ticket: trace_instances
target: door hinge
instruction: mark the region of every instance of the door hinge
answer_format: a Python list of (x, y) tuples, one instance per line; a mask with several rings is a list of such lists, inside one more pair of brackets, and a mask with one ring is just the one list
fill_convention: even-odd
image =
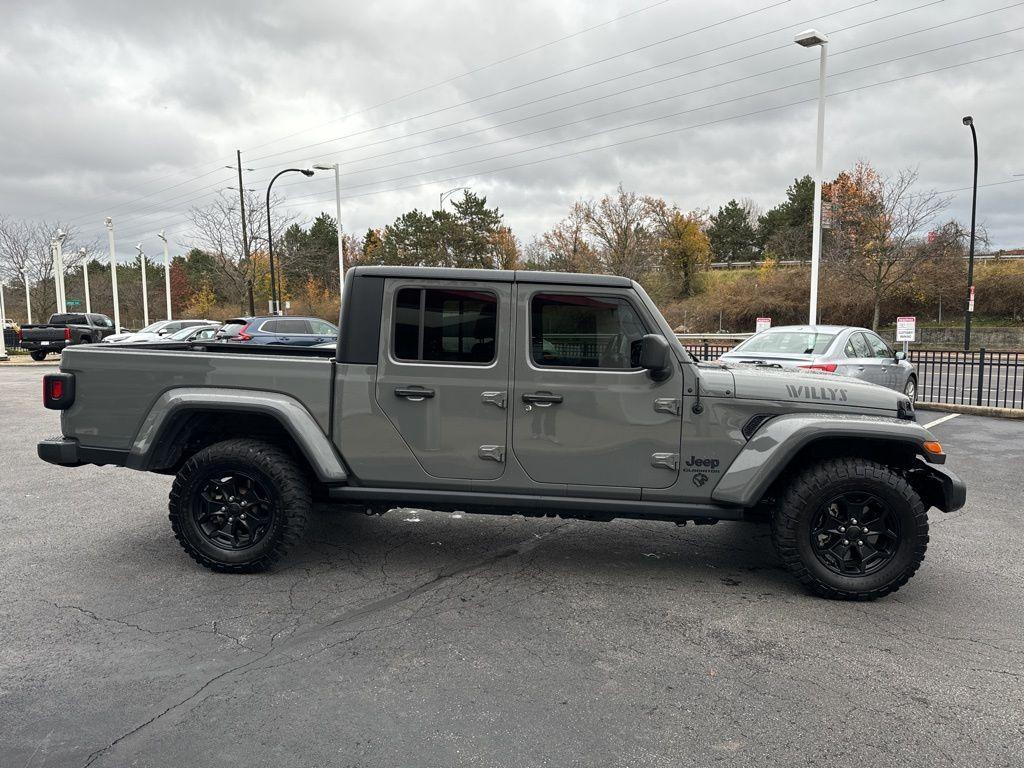
[(501, 409), (506, 409), (506, 392), (502, 391), (486, 391), (481, 394), (481, 401), (486, 404), (491, 404), (496, 406)]
[(658, 398), (654, 400), (654, 410), (657, 412), (661, 412), (679, 416), (681, 408), (680, 400), (675, 398)]
[(669, 469), (669, 470), (678, 471), (679, 463), (679, 454), (675, 453), (654, 453), (651, 457), (651, 464), (653, 467)]
[(479, 447), (478, 454), (479, 459), (490, 460), (500, 463), (504, 463), (505, 450), (504, 446), (494, 445), (484, 445)]

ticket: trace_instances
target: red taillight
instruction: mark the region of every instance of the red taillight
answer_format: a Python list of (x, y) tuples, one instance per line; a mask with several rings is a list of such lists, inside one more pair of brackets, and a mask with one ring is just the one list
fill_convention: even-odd
[(69, 373), (59, 373), (55, 374), (48, 374), (43, 377), (43, 404), (47, 409), (62, 410), (72, 407), (75, 395), (74, 375)]
[(812, 370), (818, 370), (832, 373), (836, 372), (837, 364), (833, 363), (816, 363), (818, 364), (799, 365), (800, 368)]
[(250, 326), (247, 324), (241, 328), (236, 337), (237, 340), (243, 341), (247, 341), (252, 339), (253, 337), (246, 332)]
[(71, 333), (70, 328), (65, 327), (64, 332), (64, 337), (66, 341), (70, 341), (71, 339)]
[(23, 334), (23, 330), (19, 328), (18, 332), (18, 336), (19, 342), (23, 342), (24, 340)]

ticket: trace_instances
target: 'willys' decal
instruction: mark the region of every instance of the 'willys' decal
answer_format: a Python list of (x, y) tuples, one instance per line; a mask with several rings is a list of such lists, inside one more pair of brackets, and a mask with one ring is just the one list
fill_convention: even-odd
[(796, 399), (802, 399), (824, 401), (846, 402), (848, 400), (847, 391), (843, 388), (809, 385), (795, 385), (787, 384), (786, 387), (790, 397)]

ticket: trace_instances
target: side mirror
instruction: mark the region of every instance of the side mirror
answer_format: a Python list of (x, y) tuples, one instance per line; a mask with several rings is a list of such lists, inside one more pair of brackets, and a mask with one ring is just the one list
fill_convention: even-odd
[(663, 381), (671, 375), (670, 358), (670, 351), (668, 341), (660, 334), (646, 334), (641, 341), (640, 366), (648, 371), (653, 381)]
[(906, 360), (908, 356), (903, 350), (898, 350), (900, 351), (896, 351), (894, 357), (897, 362), (901, 361)]

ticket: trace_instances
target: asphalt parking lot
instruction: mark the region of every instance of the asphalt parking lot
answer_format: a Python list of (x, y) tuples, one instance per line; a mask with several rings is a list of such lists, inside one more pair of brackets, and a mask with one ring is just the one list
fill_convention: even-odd
[[(35, 442), (59, 432), (58, 416), (41, 408), (39, 378), (49, 367), (5, 368), (0, 377), (0, 766), (752, 766), (757, 765), (1020, 766), (1024, 752), (1024, 559), (1021, 555), (1024, 422), (960, 416), (933, 428), (969, 486), (968, 507), (949, 516), (934, 512), (928, 559), (901, 592), (870, 604), (837, 603), (806, 596), (778, 565), (765, 526), (734, 524), (682, 529), (663, 523), (561, 521), (394, 511), (379, 519), (321, 510), (312, 523), (307, 546), (270, 575), (226, 576), (200, 569), (179, 548), (170, 532), (165, 503), (171, 479), (112, 468), (59, 469), (36, 459)], [(922, 423), (945, 415), (921, 412)]]

